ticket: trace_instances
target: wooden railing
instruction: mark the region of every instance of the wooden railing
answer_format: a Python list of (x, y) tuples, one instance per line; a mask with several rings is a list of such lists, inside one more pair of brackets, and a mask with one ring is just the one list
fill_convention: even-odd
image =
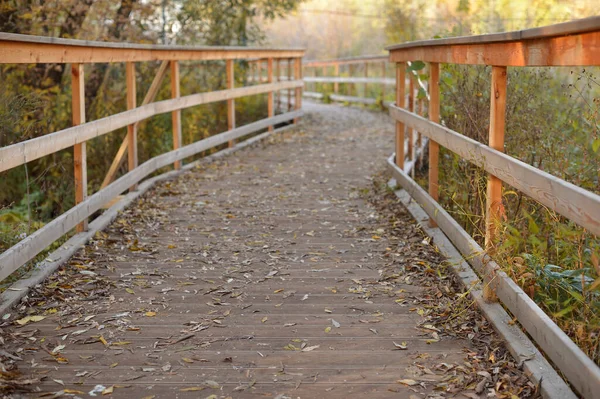
[[(503, 153), (507, 83), (507, 67), (550, 66), (600, 66), (600, 17), (589, 19), (523, 31), (477, 36), (412, 42), (389, 47), (389, 60), (396, 64), (396, 104), (389, 106), (389, 113), (396, 122), (396, 154), (387, 162), (396, 180), (424, 209), (430, 217), (430, 223), (440, 228), (484, 280), (484, 298), (491, 302), (497, 297), (560, 370), (583, 398), (600, 398), (600, 369), (520, 288), (493, 260), (493, 245), (502, 211), (502, 183), (506, 183), (597, 236), (600, 236), (600, 196), (558, 178)], [(491, 65), (491, 107), (488, 145), (484, 145), (440, 124), (440, 69), (443, 63), (477, 65)], [(475, 241), (438, 203), (438, 164), (439, 144), (488, 172), (486, 217), (485, 252)], [(405, 136), (412, 136), (414, 130), (429, 138), (429, 190), (425, 192), (405, 171)], [(420, 61), (429, 63), (429, 120), (414, 112), (411, 102), (406, 110), (406, 89), (407, 62)], [(536, 377), (540, 377), (536, 370), (529, 370)], [(512, 353), (517, 357), (522, 354)]]
[[(179, 170), (184, 159), (225, 143), (232, 145), (236, 139), (264, 129), (272, 130), (275, 125), (292, 120), (296, 122), (302, 114), (301, 101), (303, 83), (301, 79), (301, 64), (304, 51), (299, 49), (268, 49), (241, 47), (200, 47), (137, 45), (118, 43), (90, 42), (0, 33), (0, 64), (71, 63), (72, 95), (72, 127), (39, 137), (0, 148), (0, 172), (10, 169), (70, 147), (74, 147), (75, 206), (50, 222), (0, 255), (0, 282), (73, 228), (80, 232), (87, 230), (87, 218), (126, 190), (135, 190), (139, 182), (161, 168), (172, 164)], [(126, 62), (127, 111), (86, 123), (84, 100), (84, 64)], [(227, 101), (228, 130), (182, 147), (181, 110), (198, 105)], [(99, 191), (88, 196), (86, 142), (91, 139), (127, 126), (127, 135)], [(222, 60), (227, 78), (227, 90), (222, 90), (181, 96), (179, 82), (179, 61), (193, 61)], [(173, 150), (155, 157), (139, 165), (137, 153), (137, 126), (140, 121), (164, 113), (172, 114)], [(235, 98), (268, 93), (268, 118), (237, 128), (235, 118)], [(263, 84), (234, 88), (234, 61), (264, 58), (268, 64), (267, 82)], [(136, 62), (163, 61), (141, 106), (136, 106)], [(295, 108), (285, 113), (275, 116), (274, 95), (282, 90), (295, 91)], [(272, 64), (281, 60), (294, 63), (295, 79), (273, 82)], [(153, 102), (161, 82), (170, 69), (172, 99)], [(128, 155), (128, 173), (113, 181), (126, 151)]]
[[(327, 98), (332, 101), (339, 102), (365, 104), (365, 105), (386, 104), (386, 93), (391, 93), (391, 90), (387, 90), (387, 86), (396, 86), (393, 77), (388, 77), (389, 65), (387, 56), (362, 56), (358, 57), (324, 60), (318, 60), (308, 61), (303, 64), (306, 89), (303, 95), (308, 98), (321, 99)], [(374, 87), (378, 88), (375, 90), (368, 90)], [(339, 88), (341, 83), (343, 87)]]

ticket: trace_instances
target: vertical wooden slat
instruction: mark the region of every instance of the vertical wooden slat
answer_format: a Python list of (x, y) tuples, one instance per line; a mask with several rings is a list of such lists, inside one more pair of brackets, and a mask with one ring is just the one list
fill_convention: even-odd
[[(268, 94), (268, 116), (269, 118), (274, 116), (274, 93), (275, 92), (271, 91)], [(268, 58), (267, 63), (267, 77), (268, 83), (273, 83), (273, 58)], [(268, 131), (273, 131), (274, 127), (272, 126), (273, 125), (269, 126)]]
[[(275, 107), (276, 111), (281, 109), (281, 93), (280, 91), (276, 91), (275, 96)], [(276, 77), (274, 81), (279, 82), (281, 78), (280, 69), (280, 64), (281, 60), (277, 58), (276, 63), (276, 73), (275, 71)]]
[[(489, 133), (489, 146), (499, 151), (504, 152), (504, 141), (507, 83), (507, 68), (503, 66), (492, 66), (492, 72), (490, 122)], [(487, 252), (492, 256), (495, 248), (495, 238), (497, 234), (498, 225), (504, 213), (504, 208), (502, 202), (502, 181), (493, 175), (489, 175), (487, 184), (486, 223), (485, 246)], [(484, 293), (484, 298), (489, 301), (497, 300), (490, 283), (494, 276), (485, 276)]]
[[(297, 87), (295, 90), (295, 109), (298, 110), (302, 108), (302, 87)], [(295, 59), (295, 76), (297, 80), (301, 80), (302, 78), (302, 58), (299, 57)], [(297, 124), (299, 119), (300, 118), (295, 118), (293, 123)]]
[[(85, 113), (84, 69), (83, 64), (71, 64), (72, 93), (72, 122), (73, 126), (79, 125), (85, 123), (86, 118)], [(86, 146), (86, 142), (74, 145), (74, 169), (75, 191), (75, 203), (79, 204), (87, 198), (87, 169)], [(87, 231), (88, 224), (87, 218), (77, 225), (76, 230), (78, 232)]]
[(261, 61), (260, 59), (256, 61), (257, 69), (257, 80), (258, 84), (261, 84), (262, 82), (262, 59)]
[[(181, 110), (172, 111), (173, 146), (173, 149), (179, 149), (181, 145), (182, 139), (181, 116)], [(172, 98), (176, 98), (180, 97), (180, 76), (179, 65), (178, 61), (170, 61), (171, 71), (171, 94)], [(175, 161), (174, 165), (175, 169), (181, 169), (181, 161)]]
[[(235, 100), (230, 98), (227, 102), (227, 112), (228, 130), (234, 129), (236, 124), (235, 113)], [(235, 85), (234, 74), (234, 60), (226, 60), (226, 83), (227, 89), (233, 89)], [(235, 142), (236, 141), (232, 140), (227, 144), (230, 148), (234, 146)]]
[[(287, 61), (287, 74), (288, 80), (292, 80), (293, 79), (292, 74), (292, 70), (291, 66), (292, 60), (290, 57)], [(291, 97), (292, 89), (288, 89), (287, 91), (288, 97), (287, 95), (288, 111), (292, 110), (292, 106)]]
[[(405, 71), (406, 63), (396, 63), (396, 105), (401, 108), (405, 108)], [(396, 165), (404, 171), (404, 157), (405, 159), (404, 151), (405, 127), (404, 123), (396, 122), (396, 147), (395, 151), (396, 155)]]
[[(339, 77), (339, 65), (337, 62), (334, 66), (334, 74), (336, 78)], [(340, 83), (336, 82), (334, 84), (334, 93), (337, 94), (338, 94), (339, 90), (339, 84)]]
[[(440, 89), (439, 85), (440, 67), (439, 63), (430, 63), (430, 73), (429, 92), (430, 96), (429, 111), (429, 119), (436, 123), (440, 123)], [(429, 139), (429, 194), (435, 201), (439, 201), (439, 188), (438, 184), (439, 168), (439, 144), (433, 140)], [(429, 223), (431, 227), (436, 227), (437, 224), (431, 217)]]
[[(414, 77), (412, 71), (409, 74), (409, 83), (408, 106), (408, 110), (414, 113), (415, 109), (415, 100), (414, 96), (415, 88)], [(408, 130), (408, 147), (407, 154), (410, 160), (414, 160), (414, 151), (413, 147), (414, 141), (414, 129), (410, 128)]]
[[(128, 167), (128, 171), (131, 171), (137, 167), (138, 163), (137, 134), (137, 124), (131, 124), (127, 126)], [(126, 62), (126, 75), (127, 97), (127, 109), (130, 110), (136, 108), (136, 87), (135, 62)], [(135, 191), (138, 185), (131, 185), (130, 191)]]

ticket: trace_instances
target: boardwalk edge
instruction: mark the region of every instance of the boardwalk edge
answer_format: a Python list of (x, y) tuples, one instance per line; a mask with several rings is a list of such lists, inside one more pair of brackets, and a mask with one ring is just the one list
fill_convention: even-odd
[[(442, 254), (447, 257), (452, 270), (459, 279), (464, 288), (469, 289), (470, 295), (486, 318), (505, 341), (508, 349), (516, 360), (523, 363), (523, 369), (527, 372), (534, 383), (541, 385), (541, 393), (544, 398), (551, 399), (573, 399), (577, 397), (535, 345), (521, 329), (513, 322), (511, 317), (500, 303), (491, 303), (484, 300), (481, 282), (478, 276), (456, 248), (445, 235), (439, 227), (429, 227), (429, 217), (422, 207), (410, 196), (406, 190), (402, 189), (393, 191), (418, 224), (422, 231), (429, 236)], [(391, 179), (388, 183), (389, 187), (393, 189), (397, 187), (395, 179)]]

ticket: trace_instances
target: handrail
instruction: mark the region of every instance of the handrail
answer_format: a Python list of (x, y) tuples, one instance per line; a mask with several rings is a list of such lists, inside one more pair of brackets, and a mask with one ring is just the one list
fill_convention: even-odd
[(256, 58), (293, 58), (302, 57), (305, 49), (297, 48), (261, 48), (251, 47), (199, 46), (161, 45), (137, 44), (78, 40), (5, 33), (0, 32), (0, 57), (1, 63), (15, 64), (20, 63), (91, 63), (114, 62), (133, 62), (163, 60), (172, 61), (205, 60), (224, 60)]
[[(466, 259), (483, 276), (485, 300), (500, 299), (579, 393), (586, 398), (600, 398), (600, 369), (500, 268), (493, 260), (498, 224), (503, 215), (502, 198), (502, 186), (504, 182), (596, 235), (600, 235), (600, 196), (556, 177), (504, 154), (504, 139), (507, 86), (507, 66), (600, 66), (600, 16), (587, 19), (522, 31), (467, 37), (429, 40), (388, 46), (390, 62), (396, 62), (396, 104), (389, 107), (390, 116), (396, 121), (396, 156), (390, 167), (397, 181), (420, 202), (429, 216), (431, 225), (440, 227)], [(440, 93), (439, 80), (441, 63), (476, 65), (492, 65), (492, 75), (489, 144), (485, 145), (440, 125)], [(486, 217), (485, 252), (475, 241), (438, 203), (438, 170), (439, 144), (488, 172)], [(407, 128), (415, 130), (429, 138), (429, 193), (422, 190), (403, 170), (405, 164), (404, 145)], [(407, 62), (420, 61), (429, 63), (429, 120), (405, 108), (405, 76), (407, 72)], [(530, 369), (533, 379), (539, 383), (541, 375), (536, 369)]]
[(305, 61), (303, 64), (304, 67), (317, 67), (328, 66), (343, 65), (358, 64), (362, 64), (366, 62), (387, 62), (388, 56), (386, 55), (367, 55), (365, 56), (349, 57), (343, 58), (320, 60), (313, 60)]
[[(225, 143), (234, 144), (235, 140), (264, 129), (273, 130), (274, 125), (291, 121), (297, 122), (302, 115), (302, 90), (303, 86), (301, 65), (304, 49), (274, 49), (239, 47), (216, 47), (170, 46), (82, 41), (0, 33), (0, 64), (33, 63), (71, 63), (73, 127), (0, 148), (0, 172), (7, 170), (70, 147), (74, 147), (75, 206), (2, 253), (0, 255), (0, 282), (76, 226), (79, 234), (87, 229), (87, 218), (128, 189), (135, 190), (140, 181), (161, 168), (172, 164), (179, 170), (184, 159)], [(83, 63), (126, 62), (127, 110), (90, 122), (85, 121)], [(127, 136), (113, 163), (115, 166), (100, 190), (88, 197), (86, 143), (91, 139), (114, 131), (127, 126)], [(220, 101), (227, 102), (228, 130), (224, 132), (185, 146), (181, 146), (181, 109)], [(227, 79), (227, 88), (223, 90), (180, 96), (179, 60), (222, 60)], [(165, 113), (172, 113), (173, 150), (155, 157), (138, 166), (137, 157), (137, 128), (140, 121)], [(234, 60), (244, 60), (256, 57), (264, 58), (268, 64), (266, 84), (234, 88)], [(267, 118), (239, 127), (235, 123), (235, 98), (267, 93)], [(143, 105), (136, 106), (135, 62), (163, 60)], [(274, 98), (282, 90), (295, 93), (294, 109), (279, 115), (275, 115)], [(171, 99), (153, 102), (168, 68), (171, 75)], [(288, 60), (288, 80), (282, 81), (272, 73), (274, 60), (278, 63), (282, 60)], [(128, 172), (110, 184), (126, 149), (128, 154)]]
[(444, 39), (437, 39), (405, 43), (388, 47), (391, 62), (401, 62), (415, 60), (427, 62), (478, 65), (513, 66), (600, 66), (600, 16), (545, 27), (513, 32)]

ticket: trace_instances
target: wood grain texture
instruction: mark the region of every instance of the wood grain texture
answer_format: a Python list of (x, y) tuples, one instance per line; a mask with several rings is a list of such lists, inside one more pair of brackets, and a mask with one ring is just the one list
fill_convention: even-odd
[(286, 81), (284, 82), (252, 86), (226, 90), (195, 94), (168, 100), (155, 102), (127, 111), (78, 126), (73, 127), (6, 147), (0, 148), (0, 172), (9, 169), (30, 161), (102, 135), (153, 116), (198, 105), (227, 100), (228, 99), (264, 93), (278, 89), (296, 88), (303, 85), (303, 81)]
[(390, 50), (390, 58), (392, 62), (419, 60), (426, 62), (448, 63), (477, 65), (514, 66), (600, 66), (600, 31), (595, 31), (568, 36), (530, 39), (506, 42), (487, 42), (467, 44), (453, 44), (432, 46), (400, 48)]
[[(396, 63), (396, 105), (401, 108), (405, 108), (406, 63)], [(405, 124), (397, 120), (396, 125), (395, 151), (396, 157), (396, 164), (399, 168), (404, 169), (404, 165), (405, 153), (404, 149), (405, 135)]]
[(243, 59), (261, 57), (286, 58), (303, 56), (305, 50), (299, 49), (272, 49), (241, 47), (210, 47), (142, 45), (136, 44), (84, 41), (5, 33), (0, 33), (0, 63), (14, 64), (21, 63), (89, 63), (122, 62), (159, 61), (210, 60)]
[[(128, 168), (128, 171), (131, 171), (137, 167), (138, 163), (137, 134), (137, 127), (135, 123), (127, 125)], [(136, 108), (136, 97), (137, 93), (136, 88), (136, 83), (135, 64), (132, 62), (126, 62), (126, 75), (127, 97), (127, 109), (130, 110)], [(132, 185), (129, 190), (133, 192), (136, 188), (136, 185)]]
[[(439, 123), (440, 119), (440, 89), (439, 85), (440, 69), (440, 64), (436, 63), (430, 63), (429, 93), (430, 97), (429, 110), (429, 119), (435, 123)], [(437, 202), (439, 199), (439, 146), (437, 142), (431, 139), (429, 143), (428, 184), (429, 195)], [(430, 218), (430, 226), (435, 227), (435, 221)]]
[[(294, 75), (297, 80), (302, 81), (302, 58), (296, 58), (294, 64)], [(302, 107), (302, 96), (303, 86), (298, 86), (295, 90), (295, 110), (300, 110)], [(293, 123), (297, 124), (300, 118), (295, 118)]]
[[(72, 122), (73, 126), (78, 126), (84, 124), (86, 120), (85, 111), (85, 92), (84, 69), (82, 64), (73, 64), (71, 67), (72, 91)], [(75, 203), (78, 204), (84, 201), (87, 197), (87, 166), (86, 143), (76, 143), (74, 146), (74, 172), (75, 194)], [(87, 230), (87, 219), (83, 219), (76, 227), (77, 232), (82, 232)]]
[[(505, 120), (506, 116), (507, 76), (507, 68), (494, 66), (492, 69), (490, 118), (489, 135), (489, 147), (504, 153)], [(502, 181), (493, 175), (489, 175), (487, 184), (486, 209), (486, 220), (485, 247), (488, 252), (493, 251), (494, 241), (497, 231), (498, 224), (502, 216), (505, 212), (502, 202)]]
[[(182, 141), (181, 111), (180, 109), (179, 109), (172, 111), (172, 127), (173, 147), (174, 151), (181, 147)], [(180, 98), (180, 76), (179, 61), (170, 61), (171, 77), (171, 95), (172, 99), (176, 99)], [(181, 160), (176, 160), (173, 167), (177, 170), (181, 168)]]
[(546, 206), (590, 231), (593, 234), (600, 236), (600, 196), (556, 177), (460, 134), (447, 128), (394, 106), (390, 106), (389, 110), (391, 117), (421, 131), (426, 136), (497, 177), (508, 184)]
[(463, 44), (489, 43), (515, 41), (527, 39), (533, 39), (550, 38), (560, 36), (575, 35), (600, 30), (600, 16), (592, 17), (556, 24), (517, 31), (457, 37), (416, 41), (393, 45), (386, 47), (386, 50), (397, 50), (415, 47), (422, 47), (446, 45)]
[[(235, 99), (227, 99), (227, 112), (228, 130), (234, 129), (236, 124), (235, 111)], [(226, 81), (227, 89), (233, 89), (235, 85), (234, 66), (234, 60), (226, 60)], [(234, 146), (235, 142), (231, 140), (228, 145), (230, 148)]]
[(279, 123), (302, 116), (302, 110), (297, 110), (253, 123), (222, 133), (210, 137), (150, 159), (129, 172), (67, 211), (4, 252), (0, 256), (0, 282), (82, 221), (98, 210), (106, 203), (155, 171), (161, 168), (227, 142)]

